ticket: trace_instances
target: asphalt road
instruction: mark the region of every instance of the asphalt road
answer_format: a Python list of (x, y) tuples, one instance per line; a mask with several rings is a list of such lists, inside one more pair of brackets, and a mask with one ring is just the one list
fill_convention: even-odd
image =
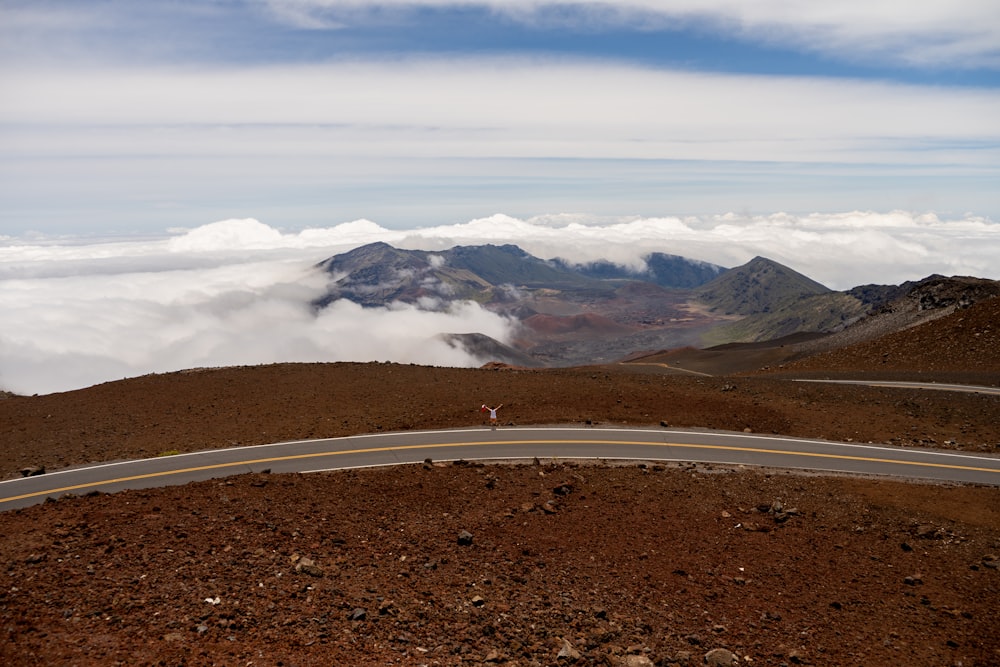
[(863, 380), (804, 379), (797, 379), (793, 381), (840, 384), (861, 385), (880, 387), (900, 388), (977, 393), (1000, 395), (1000, 387), (995, 387), (975, 385), (953, 384), (929, 382), (895, 381)]
[(514, 427), (492, 430), (488, 428), (402, 432), (223, 449), (66, 469), (36, 476), (0, 482), (0, 511), (27, 506), (69, 493), (81, 495), (94, 491), (108, 492), (163, 486), (267, 470), (276, 473), (301, 472), (419, 463), (425, 460), (540, 460), (544, 462), (559, 459), (632, 460), (654, 462), (698, 462), (737, 466), (759, 466), (993, 485), (1000, 485), (1000, 458), (943, 451), (700, 430), (630, 429), (554, 427), (546, 428)]

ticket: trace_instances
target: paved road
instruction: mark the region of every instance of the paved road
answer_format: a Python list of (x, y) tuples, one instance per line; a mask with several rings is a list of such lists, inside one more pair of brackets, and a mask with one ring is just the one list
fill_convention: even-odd
[(861, 385), (881, 387), (919, 389), (1000, 395), (1000, 387), (995, 387), (976, 385), (953, 384), (929, 382), (893, 381), (869, 380), (843, 380), (821, 379), (797, 379), (793, 381), (804, 382), (829, 383), (840, 384)]
[(95, 490), (104, 492), (172, 485), (251, 472), (299, 472), (418, 463), (427, 460), (513, 460), (592, 459), (711, 463), (881, 475), (993, 485), (1000, 485), (1000, 458), (939, 451), (698, 430), (572, 428), (562, 427), (542, 428), (520, 427), (494, 430), (476, 429), (404, 432), (283, 443), (217, 450), (67, 469), (43, 475), (0, 482), (0, 511), (31, 505), (67, 493), (81, 495)]

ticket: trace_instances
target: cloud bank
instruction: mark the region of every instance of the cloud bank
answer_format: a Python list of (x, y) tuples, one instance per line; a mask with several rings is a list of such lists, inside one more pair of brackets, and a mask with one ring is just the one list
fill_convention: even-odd
[(640, 30), (665, 29), (678, 26), (703, 26), (738, 38), (771, 43), (848, 60), (881, 58), (912, 66), (997, 66), (1000, 60), (1000, 13), (992, 2), (980, 0), (912, 0), (903, 8), (894, 0), (845, 0), (833, 3), (776, 0), (620, 0), (612, 3), (602, 0), (288, 0), (264, 0), (275, 18), (305, 29), (340, 29), (359, 22), (377, 20), (393, 8), (397, 14), (423, 9), (441, 10), (477, 7), (537, 26), (598, 30), (614, 25)]
[(167, 238), (104, 241), (0, 238), (0, 388), (18, 393), (50, 393), (148, 373), (199, 367), (294, 361), (389, 361), (467, 367), (481, 362), (434, 339), (437, 334), (480, 332), (506, 342), (515, 324), (470, 303), (442, 313), (405, 305), (370, 310), (342, 300), (317, 315), (308, 304), (325, 292), (327, 277), (312, 269), (317, 262), (365, 243), (383, 241), (400, 247), (433, 250), (459, 245), (514, 243), (542, 258), (558, 257), (579, 262), (604, 259), (637, 266), (647, 252), (664, 252), (733, 267), (762, 254), (839, 290), (866, 283), (898, 283), (936, 273), (1000, 279), (1000, 225), (981, 218), (941, 219), (931, 214), (853, 212), (838, 214), (600, 219), (575, 215), (555, 215), (522, 220), (501, 214), (460, 224), (394, 231), (364, 219), (323, 228), (283, 231), (252, 219), (232, 219), (175, 232)]

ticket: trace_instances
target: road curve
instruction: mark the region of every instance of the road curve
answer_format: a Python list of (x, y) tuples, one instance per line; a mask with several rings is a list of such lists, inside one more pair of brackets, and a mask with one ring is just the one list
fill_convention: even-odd
[(629, 428), (519, 427), (513, 428), (397, 432), (202, 451), (171, 456), (71, 468), (42, 475), (0, 482), (0, 511), (24, 507), (69, 493), (80, 495), (95, 491), (106, 492), (164, 486), (267, 470), (275, 473), (302, 472), (418, 463), (427, 460), (539, 460), (566, 459), (629, 460), (656, 462), (699, 462), (735, 466), (758, 466), (992, 485), (1000, 485), (1000, 457), (931, 450), (703, 430), (680, 430)]

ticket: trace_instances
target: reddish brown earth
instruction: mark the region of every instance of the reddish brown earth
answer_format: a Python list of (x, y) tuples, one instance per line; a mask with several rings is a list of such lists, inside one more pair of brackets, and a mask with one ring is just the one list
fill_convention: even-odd
[[(309, 475), (251, 475), (164, 489), (65, 499), (1, 514), (0, 664), (379, 665), (671, 665), (675, 664), (818, 665), (1000, 665), (1000, 489), (699, 466), (589, 465), (544, 460), (529, 466), (442, 464)], [(651, 364), (558, 370), (464, 370), (381, 364), (289, 364), (148, 376), (61, 394), (0, 399), (0, 473), (9, 478), (26, 466), (60, 466), (207, 448), (379, 431), (462, 426), (480, 422), (479, 404), (502, 402), (501, 418), (507, 424), (575, 423), (692, 426), (1000, 453), (1000, 396), (798, 383), (773, 375), (696, 377)], [(770, 370), (774, 373), (909, 378), (998, 384), (1000, 375), (996, 298), (899, 334)]]

